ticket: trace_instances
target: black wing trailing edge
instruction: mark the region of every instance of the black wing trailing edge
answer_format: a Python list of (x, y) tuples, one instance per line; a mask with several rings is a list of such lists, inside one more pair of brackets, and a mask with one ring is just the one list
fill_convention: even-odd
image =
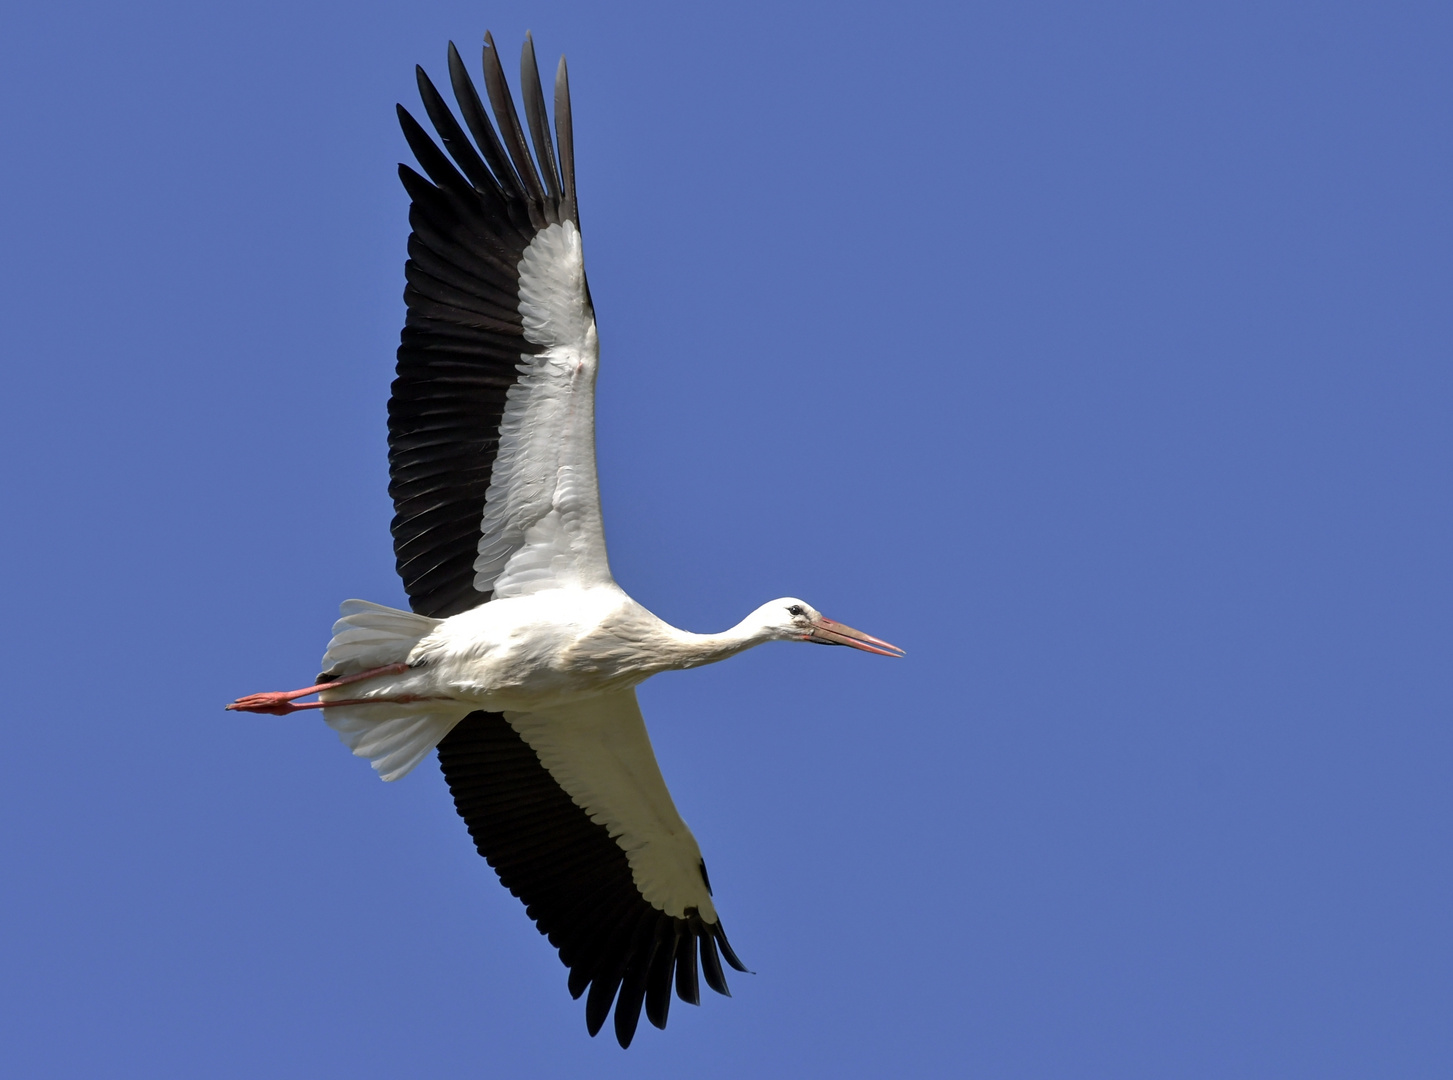
[[(389, 407), (390, 491), (397, 511), (392, 526), (398, 568), (414, 611), (441, 619), (487, 602), (491, 594), (473, 588), (480, 530), (508, 390), (520, 378), (519, 363), (540, 348), (524, 339), (518, 292), (520, 259), (536, 233), (556, 222), (578, 222), (569, 86), (563, 57), (555, 81), (553, 145), (532, 42), (527, 35), (521, 65), (526, 128), (521, 124), (491, 36), (486, 34), (483, 55), (484, 84), (494, 123), (454, 46), (448, 48), (450, 80), (463, 126), (422, 69), (417, 72), (420, 96), (439, 143), (400, 105), (398, 113), (405, 137), (425, 175), (401, 164), (400, 177), (411, 198), (405, 321)], [(710, 989), (729, 994), (720, 959), (745, 972), (718, 922), (708, 923), (691, 910), (680, 919), (650, 905), (636, 887), (625, 851), (567, 795), (501, 713), (470, 713), (438, 746), (440, 763), (454, 800), (479, 850), (568, 966), (571, 996), (586, 995), (587, 1029), (595, 1036), (615, 1006), (615, 1032), (621, 1047), (630, 1045), (643, 1008), (650, 1023), (665, 1028), (673, 986), (681, 1000), (699, 1004), (698, 970)]]

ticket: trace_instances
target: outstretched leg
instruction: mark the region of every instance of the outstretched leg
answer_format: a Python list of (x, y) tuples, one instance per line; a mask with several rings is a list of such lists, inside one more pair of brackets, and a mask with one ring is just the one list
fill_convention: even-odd
[[(402, 674), (410, 670), (407, 663), (396, 663), (339, 678), (335, 680), (288, 692), (267, 692), (245, 696), (226, 706), (227, 710), (281, 715), (310, 708), (319, 708), (327, 704), (355, 704), (364, 699), (341, 702), (294, 704), (296, 699), (380, 676)], [(405, 700), (420, 700), (412, 695)]]

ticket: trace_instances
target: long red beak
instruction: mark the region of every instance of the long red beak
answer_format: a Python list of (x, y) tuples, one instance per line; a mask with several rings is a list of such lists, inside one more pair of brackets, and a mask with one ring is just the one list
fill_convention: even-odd
[(900, 657), (904, 655), (904, 650), (887, 642), (825, 617), (819, 617), (813, 624), (807, 640), (815, 643), (848, 646), (872, 653), (892, 657)]

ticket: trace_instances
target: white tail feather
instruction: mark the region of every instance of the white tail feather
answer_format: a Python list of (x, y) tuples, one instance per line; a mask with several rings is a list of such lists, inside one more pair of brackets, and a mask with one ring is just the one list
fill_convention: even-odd
[(356, 756), (368, 758), (383, 780), (394, 781), (410, 772), (468, 712), (468, 708), (452, 702), (429, 705), (420, 704), (404, 705), (386, 703), (329, 707), (324, 709), (324, 719)]
[(406, 661), (414, 646), (437, 627), (441, 621), (412, 613), (352, 598), (340, 605), (340, 618), (332, 627), (333, 637), (323, 659), (323, 672), (346, 674)]
[[(469, 711), (456, 703), (382, 703), (374, 704), (324, 707), (324, 719), (356, 756), (366, 757), (385, 781), (397, 780), (414, 768)], [(353, 598), (340, 605), (341, 618), (333, 626), (333, 637), (323, 659), (323, 672), (347, 674), (407, 661), (416, 644), (439, 626), (439, 620)]]

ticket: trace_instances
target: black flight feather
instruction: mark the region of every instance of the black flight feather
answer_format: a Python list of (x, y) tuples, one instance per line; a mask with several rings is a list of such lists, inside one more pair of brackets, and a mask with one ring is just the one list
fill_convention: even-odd
[(511, 200), (524, 200), (526, 195), (506, 155), (474, 85), (454, 44), (450, 41), (448, 54), (451, 83), (464, 120), (505, 194)]
[(399, 121), (407, 142), (429, 179), (442, 189), (461, 195), (473, 190), (468, 183), (403, 105), (398, 103), (396, 109)]
[(701, 971), (709, 987), (721, 995), (730, 996), (730, 992), (722, 970), (716, 948), (714, 935), (708, 931), (700, 936), (699, 940)]
[(678, 949), (675, 981), (677, 996), (683, 1001), (693, 1005), (699, 1005), (700, 1001), (696, 954), (696, 937), (694, 933), (688, 933), (683, 938)]
[(671, 1001), (672, 978), (676, 963), (679, 944), (687, 937), (681, 921), (663, 917), (660, 921), (659, 942), (648, 972), (646, 988), (646, 1014), (650, 1023), (659, 1029), (665, 1029)]
[(544, 99), (531, 35), (527, 32), (521, 55), (521, 89), (523, 102), (537, 161), (549, 199), (558, 204), (561, 193), (557, 169), (549, 135)]
[(720, 949), (722, 954), (732, 968), (743, 973), (751, 973), (747, 967), (740, 961), (732, 949), (725, 935), (722, 925), (719, 921), (713, 928), (713, 937)]
[(446, 150), (478, 192), (492, 194), (502, 199), (503, 193), (498, 182), (467, 138), (449, 108), (421, 66), (416, 65), (416, 82), (427, 113)]
[(555, 89), (555, 122), (563, 187), (564, 215), (579, 226), (579, 218), (576, 191), (575, 166), (573, 144), (573, 128), (566, 59), (562, 54), (557, 70)]
[(503, 144), (528, 192), (532, 207), (543, 208), (546, 196), (529, 153), (509, 88), (491, 35), (486, 32), (483, 60), (487, 90)]

